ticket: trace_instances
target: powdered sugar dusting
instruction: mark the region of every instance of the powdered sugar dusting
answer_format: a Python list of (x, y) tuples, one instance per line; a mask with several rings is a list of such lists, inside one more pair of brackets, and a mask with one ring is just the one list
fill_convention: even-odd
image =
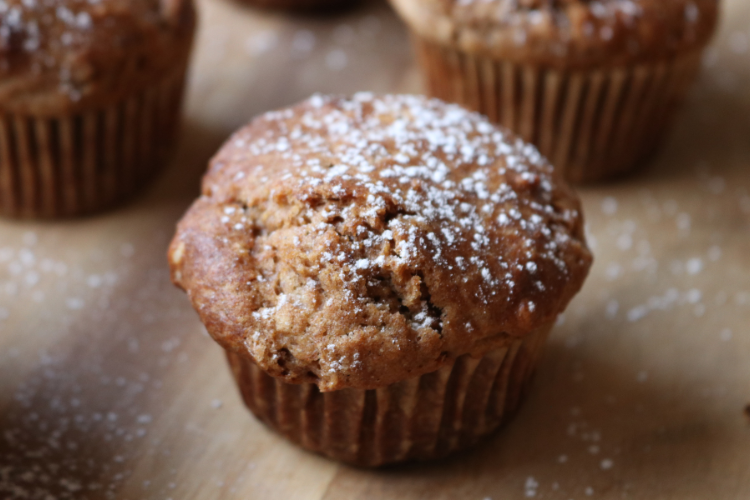
[[(691, 48), (704, 43), (714, 29), (717, 7), (717, 0), (674, 0), (657, 2), (638, 0), (461, 0), (436, 4), (428, 1), (394, 0), (393, 5), (420, 35), (448, 46), (458, 46), (468, 52), (487, 52), (497, 54), (502, 58), (511, 57), (526, 63), (531, 60), (543, 64), (552, 60), (568, 64), (574, 61), (591, 61), (594, 66), (618, 60), (622, 61), (671, 53), (677, 47)], [(738, 41), (740, 49), (745, 45)]]
[[(65, 94), (73, 101), (79, 100), (93, 79), (102, 77), (94, 68), (101, 70), (101, 61), (96, 60), (99, 51), (113, 57), (122, 57), (120, 53), (124, 46), (133, 51), (132, 58), (144, 49), (134, 44), (146, 40), (155, 40), (161, 35), (160, 43), (153, 43), (151, 50), (157, 52), (163, 48), (158, 45), (166, 40), (164, 36), (176, 24), (171, 17), (187, 3), (175, 8), (175, 13), (156, 2), (140, 0), (0, 0), (0, 72), (8, 81), (9, 85), (0, 84), (0, 91), (6, 99), (17, 91), (11, 77), (20, 75), (29, 79), (39, 88), (38, 77), (43, 74), (56, 84), (51, 89)], [(172, 2), (175, 7), (179, 2)]]
[[(362, 235), (366, 245), (381, 244), (393, 238), (399, 256), (391, 258), (407, 264), (420, 247), (428, 247), (432, 258), (447, 268), (463, 272), (474, 269), (484, 280), (482, 300), (497, 292), (494, 288), (503, 287), (514, 294), (514, 277), (520, 272), (532, 278), (543, 261), (550, 263), (563, 274), (567, 272), (565, 260), (559, 254), (570, 240), (570, 224), (578, 215), (575, 210), (562, 211), (553, 204), (551, 169), (534, 148), (494, 127), (478, 115), (471, 114), (458, 107), (408, 96), (378, 98), (362, 92), (349, 101), (317, 96), (311, 98), (299, 121), (286, 123), (297, 116), (290, 110), (268, 113), (259, 121), (275, 130), (272, 137), (246, 137), (241, 134), (232, 141), (234, 148), (251, 157), (277, 156), (289, 164), (284, 179), (293, 171), (301, 188), (310, 192), (324, 183), (340, 195), (355, 193), (366, 200), (366, 205), (358, 215), (364, 219), (374, 218), (396, 203), (405, 214), (391, 221), (383, 234), (366, 233)], [(501, 228), (505, 234), (521, 237), (526, 248), (541, 249), (539, 253), (528, 251), (509, 260), (488, 250), (494, 243), (487, 234), (489, 228)], [(467, 241), (473, 251), (471, 255), (447, 257), (447, 251)], [(419, 226), (426, 223), (442, 225), (439, 231), (422, 233)], [(364, 269), (378, 263), (359, 258), (353, 268)], [(317, 227), (324, 232), (331, 224), (324, 220)], [(323, 219), (333, 219), (343, 214), (330, 212)], [(532, 196), (518, 194), (521, 189), (535, 192)], [(237, 219), (226, 216), (223, 221), (234, 224)]]

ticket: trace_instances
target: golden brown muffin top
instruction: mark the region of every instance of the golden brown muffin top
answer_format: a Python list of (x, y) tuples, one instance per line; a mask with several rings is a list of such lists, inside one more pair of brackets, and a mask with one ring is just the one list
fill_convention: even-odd
[(316, 96), (294, 108), (267, 113), (236, 133), (213, 159), (203, 184), (203, 193), (180, 222), (169, 252), (173, 281), (187, 292), (209, 333), (224, 347), (254, 359), (266, 372), (292, 383), (313, 382), (325, 391), (347, 388), (375, 388), (432, 371), (467, 353), (479, 356), (554, 320), (581, 286), (592, 261), (585, 242), (579, 200), (537, 150), (481, 116), (454, 105), (416, 96), (375, 96), (365, 93), (349, 98)]
[(682, 51), (701, 47), (706, 44), (715, 29), (718, 11), (718, 0), (389, 0), (408, 24), (422, 37), (447, 46), (500, 59), (536, 65), (579, 68), (603, 65), (618, 65), (666, 58)]
[(0, 110), (22, 113), (55, 115), (77, 109), (87, 109), (109, 103), (150, 83), (184, 59), (192, 40), (195, 18), (192, 0), (0, 0)]

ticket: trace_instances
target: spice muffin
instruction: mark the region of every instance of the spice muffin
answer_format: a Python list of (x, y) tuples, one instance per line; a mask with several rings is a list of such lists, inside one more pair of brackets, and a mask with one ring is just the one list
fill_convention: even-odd
[(268, 113), (235, 134), (213, 160), (203, 183), (203, 192), (179, 224), (168, 254), (174, 283), (186, 291), (211, 336), (227, 351), (230, 363), (246, 404), (262, 421), (305, 448), (354, 464), (374, 466), (398, 461), (438, 457), (471, 444), (500, 426), (517, 409), (552, 325), (585, 280), (592, 259), (585, 242), (579, 200), (535, 148), (465, 108), (417, 96), (376, 96), (362, 93), (350, 98), (316, 96), (294, 108)]
[(525, 140), (533, 142), (572, 181), (595, 181), (626, 172), (654, 152), (699, 68), (702, 51), (715, 29), (719, 0), (389, 0), (412, 29), (414, 42), (430, 94), (446, 100), (461, 103), (518, 132)]
[(239, 0), (243, 3), (257, 7), (270, 9), (293, 10), (308, 10), (332, 8), (342, 6), (348, 3), (354, 4), (355, 0)]
[(126, 198), (144, 184), (161, 166), (174, 141), (178, 121), (184, 78), (194, 32), (195, 14), (191, 0), (48, 0), (44, 1), (4, 0), (0, 4), (0, 193), (0, 214), (14, 216), (58, 217), (94, 212)]

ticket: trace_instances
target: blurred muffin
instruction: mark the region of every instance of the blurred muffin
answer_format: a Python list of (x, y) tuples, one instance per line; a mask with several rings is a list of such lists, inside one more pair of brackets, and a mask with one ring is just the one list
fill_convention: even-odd
[(195, 15), (191, 0), (31, 0), (5, 0), (0, 3), (0, 188), (0, 215), (26, 217), (61, 217), (94, 212), (115, 204), (132, 194), (157, 172), (174, 143), (186, 69), (194, 31)]
[(414, 42), (430, 94), (446, 100), (461, 103), (518, 132), (526, 140), (534, 143), (572, 181), (596, 181), (629, 171), (655, 150), (699, 68), (702, 50), (710, 39), (717, 22), (718, 0), (389, 0), (413, 31)]
[(585, 244), (579, 200), (534, 148), (466, 109), (422, 97), (357, 94), (353, 98), (315, 97), (295, 107), (266, 114), (235, 134), (215, 157), (203, 182), (203, 193), (181, 221), (168, 254), (174, 283), (186, 291), (211, 336), (225, 349), (246, 404), (262, 421), (305, 448), (340, 460), (366, 466), (442, 456), (469, 445), (500, 426), (517, 409), (553, 323), (583, 283), (592, 259)]
[(291, 10), (310, 10), (331, 8), (340, 7), (348, 4), (354, 4), (356, 0), (238, 0), (241, 2), (256, 7), (268, 9)]

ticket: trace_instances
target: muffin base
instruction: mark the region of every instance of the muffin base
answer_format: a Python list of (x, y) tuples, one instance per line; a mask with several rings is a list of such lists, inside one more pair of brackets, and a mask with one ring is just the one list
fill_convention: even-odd
[(304, 448), (331, 458), (357, 465), (370, 467), (398, 462), (439, 458), (474, 444), (482, 437), (496, 430), (516, 412), (526, 391), (551, 328), (551, 323), (523, 338), (510, 341), (507, 346), (490, 352), (480, 359), (465, 355), (437, 371), (375, 390), (346, 389), (322, 394), (314, 384), (293, 385), (268, 375), (252, 360), (227, 351), (228, 360), (246, 405), (265, 424)]
[(132, 195), (160, 170), (175, 141), (179, 123), (186, 68), (182, 67), (158, 83), (108, 107), (77, 115), (60, 117), (41, 117), (0, 114), (0, 215), (14, 217), (54, 218), (75, 216), (96, 212), (116, 204)]
[(523, 139), (534, 144), (568, 180), (579, 183), (604, 180), (633, 170), (657, 149), (700, 67), (701, 51), (694, 51), (671, 59), (629, 67), (619, 67), (605, 70), (569, 71), (516, 64), (453, 50), (414, 35), (413, 41), (430, 95), (451, 102), (456, 102), (481, 113), (519, 134)]

